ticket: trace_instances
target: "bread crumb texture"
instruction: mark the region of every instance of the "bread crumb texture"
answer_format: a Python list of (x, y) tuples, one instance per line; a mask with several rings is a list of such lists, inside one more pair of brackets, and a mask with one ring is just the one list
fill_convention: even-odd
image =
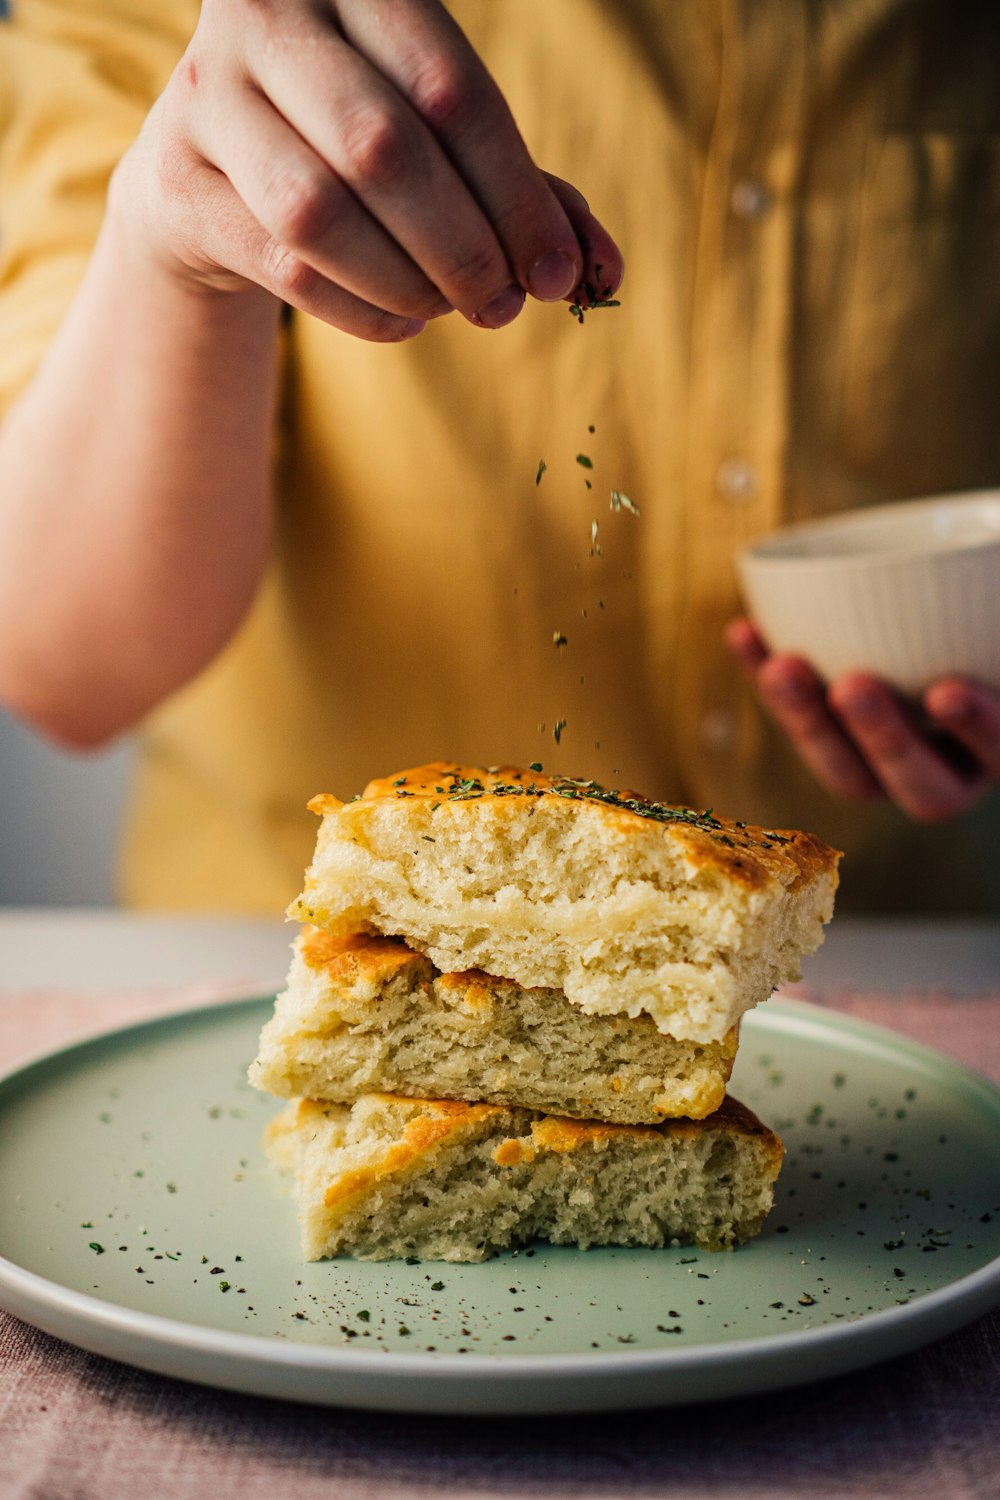
[(287, 985), (261, 1035), (258, 1057), (249, 1074), (255, 1086), (280, 1097), (304, 1096), (346, 1102), (371, 1091), (518, 1105), (551, 1113), (629, 1123), (657, 1121), (668, 1116), (705, 1116), (720, 1106), (736, 1053), (739, 1032), (735, 1027), (719, 1042), (680, 1041), (660, 1033), (649, 1016), (604, 1016), (585, 1013), (556, 988), (527, 988), (476, 970), (444, 975), (426, 958), (398, 940), (364, 933), (339, 937), (308, 927), (296, 940)]
[(438, 762), (371, 782), (360, 797), (346, 803), (322, 794), (309, 805), (323, 820), (303, 891), (288, 913), (337, 937), (364, 931), (403, 938), (445, 975), (479, 970), (528, 988), (556, 990), (587, 1016), (651, 1017), (658, 1030), (683, 1041), (722, 1042), (744, 1012), (782, 983), (798, 978), (801, 956), (816, 950), (832, 912), (839, 854), (819, 839), (795, 830), (770, 830), (600, 787), (596, 782), (553, 777), (512, 767), (483, 769)]
[(375, 1260), (415, 1256), (429, 1260), (479, 1262), (502, 1250), (543, 1237), (557, 1244), (647, 1246), (691, 1243), (707, 1249), (730, 1249), (757, 1233), (770, 1206), (783, 1152), (781, 1142), (746, 1109), (730, 1097), (705, 1120), (674, 1120), (651, 1126), (572, 1120), (517, 1108), (446, 1100), (412, 1099), (381, 1093), (366, 1095), (350, 1106), (310, 1100), (292, 1101), (269, 1127), (264, 1144), (273, 1161), (294, 1176), (304, 1254), (310, 1261), (344, 1254)]

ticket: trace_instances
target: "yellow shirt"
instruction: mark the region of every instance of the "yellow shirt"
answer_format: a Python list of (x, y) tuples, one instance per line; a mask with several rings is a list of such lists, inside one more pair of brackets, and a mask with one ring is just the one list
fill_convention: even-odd
[[(146, 725), (124, 856), (124, 895), (139, 905), (279, 911), (295, 890), (315, 832), (303, 802), (319, 789), (350, 796), (372, 775), (442, 756), (476, 763), (531, 762), (767, 823), (808, 827), (845, 848), (844, 905), (976, 908), (984, 882), (968, 840), (982, 816), (942, 829), (913, 828), (893, 808), (842, 808), (822, 793), (761, 715), (721, 642), (723, 624), (739, 608), (731, 555), (745, 541), (786, 521), (870, 502), (1000, 482), (1000, 29), (994, 7), (901, 0), (456, 0), (451, 7), (503, 87), (537, 161), (582, 186), (627, 255), (622, 307), (575, 320), (564, 307), (531, 305), (507, 331), (485, 335), (451, 316), (405, 347), (367, 346), (298, 314), (287, 329), (276, 548), (257, 606), (229, 649)], [(18, 0), (0, 31), (0, 395), (7, 402), (30, 375), (76, 284), (97, 228), (106, 176), (166, 78), (197, 18), (193, 0)], [(642, 514), (610, 508), (611, 489), (626, 492)]]

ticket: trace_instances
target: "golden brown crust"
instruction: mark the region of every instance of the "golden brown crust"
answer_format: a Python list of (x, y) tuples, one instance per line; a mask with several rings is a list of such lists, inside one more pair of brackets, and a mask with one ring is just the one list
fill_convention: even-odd
[(497, 1145), (492, 1154), (494, 1162), (501, 1167), (512, 1167), (533, 1162), (537, 1153), (531, 1145), (518, 1138), (508, 1138)]
[[(498, 1166), (511, 1167), (532, 1162), (540, 1151), (566, 1153), (592, 1147), (599, 1149), (611, 1140), (657, 1141), (667, 1136), (692, 1138), (709, 1131), (754, 1136), (766, 1145), (776, 1174), (784, 1152), (782, 1142), (745, 1105), (727, 1095), (719, 1109), (702, 1120), (672, 1119), (656, 1125), (626, 1125), (548, 1115), (501, 1106), (432, 1099), (414, 1099), (386, 1094), (374, 1096), (390, 1106), (401, 1105), (409, 1115), (400, 1139), (391, 1142), (377, 1160), (342, 1173), (327, 1185), (324, 1197), (326, 1207), (341, 1205), (370, 1191), (380, 1181), (410, 1169), (450, 1139), (458, 1140), (469, 1130), (492, 1119), (502, 1126), (504, 1122), (530, 1122), (530, 1138), (513, 1136), (498, 1143), (492, 1155)], [(320, 1101), (301, 1100), (298, 1105), (297, 1123), (305, 1124), (328, 1108)]]
[[(414, 971), (414, 983), (422, 975), (459, 999), (466, 1010), (490, 1013), (498, 1003), (500, 991), (507, 986), (523, 989), (517, 982), (476, 969), (441, 974), (426, 956), (408, 947), (403, 939), (363, 931), (337, 936), (310, 925), (304, 925), (299, 946), (304, 962), (316, 972), (323, 972), (331, 984), (348, 988), (359, 981), (377, 990), (408, 968)], [(736, 1055), (739, 1039), (739, 1027), (734, 1025), (720, 1042), (713, 1044), (722, 1059), (732, 1061)], [(654, 1020), (644, 1013), (629, 1019), (628, 1026), (656, 1029)], [(620, 1018), (610, 1015), (605, 1021), (609, 1029), (616, 1030), (622, 1022)]]
[(581, 807), (598, 810), (609, 831), (635, 835), (651, 829), (680, 844), (691, 864), (716, 871), (734, 883), (756, 889), (776, 878), (791, 891), (824, 875), (835, 875), (840, 853), (814, 835), (797, 830), (764, 828), (739, 822), (709, 810), (700, 811), (653, 801), (628, 790), (609, 790), (590, 780), (547, 776), (539, 771), (508, 766), (483, 768), (438, 761), (372, 780), (353, 804), (346, 804), (330, 794), (320, 794), (310, 800), (309, 808), (320, 816), (359, 804), (415, 801), (472, 810), (487, 798), (494, 818), (522, 806), (524, 797), (545, 799), (549, 809), (571, 817)]
[[(448, 1101), (406, 1099), (399, 1102), (420, 1108), (424, 1111), (409, 1119), (404, 1127), (402, 1139), (392, 1143), (378, 1160), (368, 1165), (344, 1172), (329, 1184), (323, 1196), (327, 1208), (362, 1195), (382, 1180), (405, 1171), (452, 1137), (459, 1137), (479, 1122), (505, 1112), (498, 1106)], [(385, 1095), (384, 1099), (393, 1100), (397, 1097)]]
[(415, 969), (430, 968), (429, 961), (420, 954), (407, 947), (401, 939), (368, 932), (358, 932), (337, 936), (308, 925), (303, 928), (300, 950), (304, 961), (312, 970), (325, 973), (331, 983), (348, 986), (360, 979), (366, 979), (377, 985), (384, 984), (409, 966)]
[(700, 1119), (672, 1118), (656, 1124), (627, 1124), (607, 1123), (597, 1120), (581, 1120), (549, 1115), (539, 1117), (532, 1126), (532, 1137), (539, 1147), (559, 1152), (579, 1149), (588, 1144), (598, 1144), (613, 1136), (620, 1139), (629, 1136), (639, 1139), (655, 1138), (667, 1135), (692, 1137), (722, 1128), (734, 1133), (758, 1137), (775, 1143), (778, 1148), (779, 1160), (783, 1149), (778, 1139), (749, 1108), (727, 1094), (716, 1111)]

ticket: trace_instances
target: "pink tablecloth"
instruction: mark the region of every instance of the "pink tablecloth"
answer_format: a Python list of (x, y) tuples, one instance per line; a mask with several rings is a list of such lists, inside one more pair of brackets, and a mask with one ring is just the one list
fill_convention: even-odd
[[(150, 1375), (77, 1350), (0, 1313), (0, 1500), (266, 1500), (284, 1492), (303, 1500), (394, 1500), (398, 1497), (494, 1500), (541, 1496), (602, 1500), (625, 1495), (691, 1500), (738, 1496), (742, 1499), (887, 1500), (996, 1500), (1000, 1493), (1000, 1315), (995, 1314), (917, 1354), (847, 1377), (787, 1392), (708, 1407), (595, 1417), (505, 1420), (428, 1418), (321, 1409), (244, 1397)], [(805, 998), (908, 1033), (1000, 1080), (1000, 993), (969, 997), (799, 990)], [(25, 1056), (94, 1030), (212, 998), (216, 991), (198, 990), (74, 995), (62, 991), (0, 994), (0, 1071)]]

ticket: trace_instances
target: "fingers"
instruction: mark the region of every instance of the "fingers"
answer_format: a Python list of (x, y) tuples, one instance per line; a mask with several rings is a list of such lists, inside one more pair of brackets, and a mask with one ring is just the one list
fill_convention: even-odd
[[(519, 314), (527, 292), (545, 301), (571, 296), (583, 279), (609, 289), (621, 281), (621, 255), (576, 190), (541, 173), (530, 157), (499, 89), (439, 0), (371, 0), (283, 1), (206, 0), (194, 39), (161, 102), (154, 199), (172, 159), (180, 159), (188, 176), (174, 173), (172, 202), (154, 204), (147, 237), (197, 274), (209, 270), (253, 280), (289, 302), (362, 337), (408, 337), (417, 324), (456, 308), (480, 327), (500, 328)], [(219, 218), (206, 222), (197, 195), (220, 206)], [(205, 163), (219, 180), (206, 186)], [(221, 190), (224, 182), (244, 212)]]
[(822, 683), (805, 660), (785, 655), (766, 657), (756, 672), (757, 688), (762, 701), (788, 736), (803, 760), (823, 786), (834, 795), (848, 801), (873, 800), (883, 796), (883, 786), (868, 765), (862, 752), (831, 712)]
[(482, 212), (518, 284), (540, 300), (557, 300), (569, 296), (585, 274), (584, 249), (561, 199), (532, 160), (502, 94), (456, 24), (439, 4), (404, 0), (374, 8), (367, 0), (349, 0), (337, 6), (338, 18), (345, 35), (384, 77), (391, 81), (442, 149)]
[(942, 733), (933, 734), (881, 679), (862, 672), (846, 673), (826, 688), (806, 662), (791, 655), (771, 655), (751, 619), (739, 618), (727, 625), (725, 639), (760, 698), (820, 782), (833, 794), (846, 800), (865, 800), (887, 795), (914, 820), (929, 822), (954, 817), (971, 807), (990, 785), (1000, 780), (1000, 696), (980, 685), (960, 678), (943, 679), (928, 690), (923, 704), (928, 718)]
[(933, 685), (925, 694), (924, 707), (930, 719), (964, 745), (992, 781), (1000, 781), (1000, 696), (979, 684), (960, 678), (946, 678)]
[[(865, 673), (849, 673), (836, 680), (829, 688), (829, 703), (890, 797), (915, 820), (929, 822), (943, 820), (966, 810), (980, 798), (992, 779), (982, 762), (956, 765), (953, 758), (932, 742), (884, 682)], [(933, 691), (935, 703), (956, 706), (960, 700), (953, 690), (959, 685), (950, 682)], [(979, 701), (966, 724), (978, 721), (976, 733), (981, 744), (987, 717)], [(995, 758), (1000, 735), (991, 748)], [(962, 699), (968, 709), (971, 700)]]
[(730, 621), (724, 633), (724, 639), (767, 710), (787, 735), (801, 758), (828, 792), (847, 801), (872, 800), (883, 796), (882, 788), (853, 743), (830, 712), (822, 683), (806, 662), (790, 655), (772, 655), (752, 620), (742, 617)]
[(438, 290), (386, 231), (375, 221), (341, 179), (256, 89), (246, 83), (227, 99), (225, 109), (212, 110), (205, 127), (192, 141), (202, 155), (226, 176), (244, 204), (274, 244), (356, 297), (401, 317), (428, 319), (450, 309)]
[[(594, 286), (602, 295), (613, 296), (620, 286), (624, 275), (624, 263), (621, 251), (610, 234), (592, 212), (582, 193), (572, 185), (549, 173), (544, 173), (546, 180), (561, 203), (575, 231), (584, 255), (584, 266), (582, 280)], [(577, 288), (573, 288), (568, 295), (575, 296)]]
[(762, 637), (751, 620), (745, 617), (739, 617), (729, 622), (724, 633), (725, 643), (739, 662), (745, 674), (756, 688), (757, 671), (768, 655), (767, 647)]
[[(198, 242), (198, 259), (209, 265), (223, 266), (247, 283), (257, 284), (284, 302), (354, 336), (370, 341), (393, 342), (416, 336), (425, 326), (423, 320), (397, 316), (361, 299), (325, 277), (269, 235), (251, 213), (224, 174), (208, 164), (188, 155), (176, 168), (184, 177), (184, 238)], [(201, 278), (211, 285), (214, 279), (209, 271)]]
[[(318, 34), (314, 44), (293, 69), (289, 40), (265, 52), (258, 62), (258, 80), (269, 101), (303, 139), (371, 225), (366, 242), (386, 234), (447, 302), (481, 325), (498, 328), (518, 314), (525, 300), (502, 247), (483, 211), (430, 131), (389, 83), (334, 32)], [(347, 253), (370, 294), (365, 256), (333, 228), (341, 254)], [(329, 227), (319, 222), (304, 226), (316, 242)]]

